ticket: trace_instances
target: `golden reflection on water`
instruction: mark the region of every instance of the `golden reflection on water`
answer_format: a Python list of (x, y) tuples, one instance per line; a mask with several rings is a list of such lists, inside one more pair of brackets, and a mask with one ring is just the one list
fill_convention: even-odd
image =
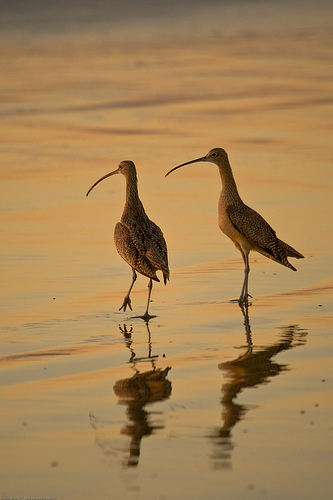
[[(151, 409), (154, 404), (170, 398), (172, 389), (172, 384), (167, 378), (168, 373), (172, 367), (156, 368), (156, 362), (159, 356), (152, 354), (152, 340), (148, 322), (146, 322), (148, 341), (148, 349), (147, 356), (143, 357), (138, 357), (132, 348), (133, 338), (132, 340), (133, 326), (128, 327), (126, 324), (120, 325), (119, 328), (124, 337), (125, 344), (130, 352), (130, 357), (128, 362), (131, 366), (134, 373), (132, 376), (125, 379), (117, 380), (114, 386), (114, 392), (118, 399), (118, 404), (126, 406), (126, 415), (129, 421), (121, 430), (121, 434), (125, 435), (130, 437), (129, 455), (124, 464), (130, 466), (138, 466), (141, 452), (141, 442), (143, 437), (147, 437), (159, 430), (164, 428), (165, 426), (161, 424), (156, 424), (150, 420), (155, 411)], [(95, 442), (107, 455), (112, 446), (112, 441), (108, 443), (107, 439), (101, 439), (97, 437)], [(89, 416), (92, 427), (97, 430), (99, 419), (91, 412)], [(145, 362), (151, 365), (151, 369), (147, 370)]]
[[(218, 493), (243, 500), (254, 481), (272, 495), (304, 499), (328, 496), (332, 395), (331, 387), (332, 279), (332, 37), (330, 32), (319, 29), (302, 33), (229, 35), (212, 32), (201, 38), (195, 34), (156, 41), (115, 37), (110, 33), (89, 37), (87, 33), (7, 44), (1, 54), (2, 153), (0, 167), (3, 189), (1, 200), (2, 217), (1, 356), (2, 495), (70, 497), (74, 498), (125, 498), (137, 491), (149, 500), (157, 495), (148, 491), (152, 476), (158, 477), (160, 498), (207, 498)], [(92, 204), (84, 196), (93, 181), (124, 159), (134, 160), (138, 169), (140, 195), (146, 210), (165, 233), (170, 255), (171, 280), (167, 287), (154, 287), (152, 310), (158, 317), (147, 325), (118, 311), (127, 284), (128, 270), (113, 247), (113, 229), (121, 214), (126, 193), (122, 181), (106, 184)], [(235, 247), (218, 231), (216, 211), (220, 185), (217, 169), (212, 165), (182, 171), (177, 178), (164, 179), (164, 174), (175, 165), (218, 146), (227, 148), (242, 199), (264, 216), (281, 237), (306, 255), (295, 274), (253, 254), (251, 266), (251, 319), (228, 300), (237, 297), (243, 276), (242, 262)], [(146, 281), (139, 279), (132, 297), (135, 315), (146, 301)], [(138, 475), (122, 477), (120, 464)], [(302, 420), (304, 407), (312, 423)], [(288, 476), (289, 483), (281, 485), (281, 476)], [(222, 470), (231, 475), (211, 475)], [(290, 477), (290, 462), (296, 472)]]
[(210, 436), (214, 445), (214, 450), (212, 457), (214, 467), (231, 468), (232, 458), (232, 452), (234, 448), (232, 433), (234, 427), (252, 407), (242, 404), (237, 404), (235, 401), (241, 392), (248, 388), (258, 388), (262, 385), (269, 383), (270, 379), (289, 369), (287, 364), (280, 364), (271, 360), (281, 352), (300, 346), (305, 345), (307, 333), (297, 325), (291, 325), (282, 327), (277, 341), (268, 346), (262, 347), (255, 347), (252, 342), (248, 308), (243, 307), (245, 333), (248, 346), (243, 354), (232, 360), (218, 364), (219, 368), (223, 373), (226, 381), (222, 386), (222, 396), (221, 401), (223, 426)]
[[(276, 340), (267, 346), (260, 346), (253, 342), (249, 314), (249, 307), (241, 306), (244, 321), (245, 337), (246, 343), (236, 348), (243, 350), (242, 354), (233, 359), (218, 364), (218, 369), (222, 371), (224, 380), (221, 390), (222, 396), (220, 403), (222, 407), (222, 419), (223, 425), (207, 436), (212, 441), (213, 449), (210, 458), (214, 469), (232, 469), (232, 456), (235, 446), (233, 438), (234, 428), (256, 404), (247, 405), (235, 402), (240, 394), (250, 388), (257, 388), (270, 382), (272, 378), (290, 370), (288, 363), (279, 363), (272, 360), (282, 352), (306, 345), (308, 332), (295, 325), (281, 326)], [(148, 321), (147, 324), (147, 356), (137, 356), (134, 350), (133, 343), (134, 330), (133, 325), (118, 325), (130, 354), (128, 362), (134, 372), (132, 376), (123, 379), (117, 380), (113, 388), (119, 404), (126, 406), (126, 416), (129, 422), (120, 430), (121, 434), (130, 437), (128, 456), (122, 464), (130, 467), (139, 465), (141, 450), (142, 439), (166, 428), (166, 423), (161, 424), (162, 413), (155, 410), (155, 404), (169, 399), (172, 406), (172, 383), (167, 378), (171, 366), (157, 367), (159, 356), (153, 354), (153, 342)], [(108, 458), (113, 446), (113, 437), (109, 438), (96, 436), (96, 444)], [(91, 426), (97, 431), (102, 427), (108, 427), (107, 422), (100, 426), (100, 418), (91, 412), (89, 416)], [(151, 418), (160, 413), (160, 421), (156, 423)], [(241, 445), (241, 440), (238, 435), (238, 444)], [(109, 428), (108, 433), (112, 434), (112, 428)], [(146, 370), (147, 363), (152, 366)], [(197, 422), (198, 427), (203, 424)]]

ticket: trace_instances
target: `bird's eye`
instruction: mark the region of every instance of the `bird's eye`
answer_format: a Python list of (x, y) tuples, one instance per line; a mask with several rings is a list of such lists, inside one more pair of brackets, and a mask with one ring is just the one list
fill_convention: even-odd
[(210, 155), (213, 157), (217, 156), (216, 155), (216, 152), (214, 152)]

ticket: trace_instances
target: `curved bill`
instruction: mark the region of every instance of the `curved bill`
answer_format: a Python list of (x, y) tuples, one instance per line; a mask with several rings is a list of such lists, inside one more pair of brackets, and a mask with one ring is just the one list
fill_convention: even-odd
[(119, 173), (119, 172), (118, 168), (117, 170), (111, 172), (105, 175), (98, 180), (92, 185), (88, 191), (87, 190), (86, 196), (90, 195), (89, 194), (95, 186), (108, 177), (113, 175)]
[(166, 177), (172, 172), (179, 168), (184, 166), (190, 164), (203, 161), (207, 161), (205, 156), (200, 158), (196, 159), (182, 164), (175, 167), (165, 174), (165, 178)]

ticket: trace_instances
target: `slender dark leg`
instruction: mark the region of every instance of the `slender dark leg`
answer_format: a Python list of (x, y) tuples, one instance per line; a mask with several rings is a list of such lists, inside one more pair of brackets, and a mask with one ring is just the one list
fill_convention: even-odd
[(245, 252), (241, 251), (245, 266), (244, 273), (245, 273), (244, 277), (244, 280), (241, 293), (239, 300), (240, 303), (245, 302), (247, 301), (249, 296), (248, 291), (248, 279), (250, 270), (249, 261), (249, 252)]
[(152, 279), (149, 280), (148, 289), (148, 297), (146, 310), (142, 318), (148, 321), (154, 316), (149, 315), (149, 313), (148, 313), (150, 301), (151, 293), (153, 287), (153, 283)]
[(127, 294), (126, 295), (123, 302), (122, 306), (119, 309), (119, 311), (123, 309), (125, 313), (126, 310), (126, 307), (129, 306), (130, 310), (132, 310), (131, 303), (130, 294), (137, 277), (136, 271), (132, 267), (132, 282)]
[(151, 317), (148, 312), (150, 300), (151, 292), (153, 288), (153, 281), (154, 280), (150, 279), (148, 285), (148, 297), (146, 311), (143, 316), (143, 318), (151, 318)]

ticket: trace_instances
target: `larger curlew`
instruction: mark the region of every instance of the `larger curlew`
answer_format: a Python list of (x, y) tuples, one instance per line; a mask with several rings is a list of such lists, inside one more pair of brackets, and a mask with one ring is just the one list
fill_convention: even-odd
[(161, 230), (156, 224), (149, 219), (140, 200), (138, 192), (138, 183), (135, 164), (131, 161), (122, 161), (119, 165), (118, 169), (105, 175), (92, 185), (86, 195), (88, 196), (92, 189), (100, 182), (110, 176), (117, 174), (123, 174), (126, 179), (126, 198), (124, 210), (120, 221), (115, 225), (114, 238), (116, 248), (121, 257), (132, 267), (132, 282), (130, 287), (119, 310), (126, 310), (127, 306), (132, 310), (130, 294), (137, 277), (136, 271), (149, 278), (148, 291), (148, 297), (146, 310), (142, 318), (147, 321), (152, 317), (148, 312), (153, 281), (160, 281), (156, 274), (158, 270), (162, 271), (165, 285), (169, 277), (169, 273), (167, 249), (166, 243)]
[(245, 269), (245, 275), (239, 302), (241, 304), (248, 301), (248, 278), (250, 269), (249, 264), (249, 253), (252, 249), (273, 260), (295, 271), (297, 271), (288, 260), (288, 257), (303, 258), (303, 255), (278, 238), (275, 231), (271, 227), (258, 213), (243, 203), (239, 195), (227, 154), (225, 150), (220, 148), (214, 148), (208, 152), (206, 156), (184, 163), (170, 170), (166, 175), (183, 166), (198, 162), (210, 162), (216, 164), (220, 173), (222, 184), (222, 191), (219, 199), (218, 212), (218, 223), (220, 228), (234, 243), (241, 253), (244, 261)]

